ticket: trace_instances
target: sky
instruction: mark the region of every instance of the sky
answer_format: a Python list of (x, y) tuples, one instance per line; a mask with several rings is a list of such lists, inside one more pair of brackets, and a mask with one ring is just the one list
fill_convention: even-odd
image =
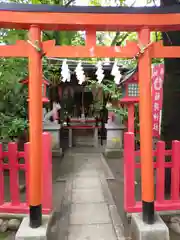
[[(140, 6), (145, 6), (147, 1), (148, 0), (136, 0), (136, 3), (133, 5), (137, 7)], [(76, 0), (76, 4), (78, 5), (82, 5), (83, 6), (88, 5), (89, 0)], [(126, 0), (126, 1), (129, 6), (133, 4), (132, 3), (135, 1), (133, 0)], [(158, 5), (159, 4), (159, 0), (155, 0), (156, 4)]]

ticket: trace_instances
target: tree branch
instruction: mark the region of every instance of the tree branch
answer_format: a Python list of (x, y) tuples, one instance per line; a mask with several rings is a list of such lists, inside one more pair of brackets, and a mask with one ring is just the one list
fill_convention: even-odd
[(129, 31), (128, 33), (124, 34), (124, 37), (123, 35), (120, 41), (116, 43), (117, 46), (121, 46), (121, 45), (126, 39), (129, 35)]
[(111, 46), (115, 46), (118, 39), (120, 35), (120, 32), (116, 32), (116, 34), (114, 38), (111, 43)]
[[(116, 34), (114, 38), (111, 43), (111, 46), (115, 46), (118, 39), (120, 35), (120, 32), (116, 32)], [(117, 45), (120, 46), (124, 40), (128, 37), (129, 33), (128, 33), (122, 38), (124, 39), (119, 42), (121, 44)], [(136, 0), (134, 0), (134, 1), (131, 5), (130, 7), (133, 7), (136, 2)]]
[(71, 3), (75, 2), (75, 0), (70, 0), (65, 4), (65, 8), (66, 7), (70, 6)]
[(45, 37), (49, 38), (47, 39), (50, 40), (52, 39), (52, 36), (46, 32), (44, 31), (43, 30), (43, 34), (47, 36)]

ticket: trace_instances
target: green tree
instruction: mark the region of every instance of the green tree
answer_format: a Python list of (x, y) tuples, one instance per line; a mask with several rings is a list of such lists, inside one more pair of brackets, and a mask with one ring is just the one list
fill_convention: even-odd
[(7, 141), (22, 134), (27, 126), (27, 91), (19, 82), (19, 80), (25, 77), (25, 73), (27, 68), (27, 61), (23, 59), (16, 59), (6, 58), (8, 59), (1, 58), (0, 61), (0, 137), (1, 141)]

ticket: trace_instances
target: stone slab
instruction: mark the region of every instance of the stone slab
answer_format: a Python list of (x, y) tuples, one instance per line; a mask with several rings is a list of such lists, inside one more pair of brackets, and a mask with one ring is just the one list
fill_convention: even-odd
[(63, 155), (62, 148), (58, 148), (60, 149), (52, 149), (52, 157), (61, 157)]
[(45, 123), (44, 121), (43, 126), (43, 131), (49, 131), (47, 132), (55, 131), (61, 129), (61, 125), (56, 123), (49, 122)]
[(104, 155), (108, 158), (122, 158), (123, 156), (123, 150), (119, 148), (120, 149), (112, 149), (106, 148), (105, 151)]
[(111, 121), (107, 121), (109, 122), (106, 124), (105, 123), (105, 128), (108, 130), (113, 130), (111, 131), (116, 130), (124, 130), (125, 128), (125, 126), (123, 125), (117, 124)]
[(101, 190), (102, 189), (95, 188), (97, 189), (74, 189), (72, 192), (72, 202), (75, 203), (100, 203), (105, 201), (103, 194)]
[(84, 225), (86, 226), (81, 225), (79, 226), (75, 225), (71, 225), (69, 229), (69, 233), (68, 240), (86, 240), (84, 239), (91, 240), (116, 240), (116, 238), (113, 227), (111, 224), (104, 224), (98, 225), (98, 224), (96, 225)]
[(103, 155), (102, 153), (101, 155), (101, 161), (104, 174), (105, 178), (108, 180), (115, 180), (115, 178), (111, 170), (108, 165), (106, 160)]
[(83, 170), (85, 169), (80, 170), (82, 169), (78, 170), (78, 173), (77, 171), (76, 176), (81, 177), (98, 177), (99, 175), (97, 171), (93, 169), (87, 169)]
[(142, 221), (142, 214), (133, 213), (132, 215), (131, 224), (131, 236), (133, 240), (169, 240), (169, 230), (168, 228), (159, 215), (156, 212), (156, 217), (155, 215), (156, 220), (154, 224), (150, 225), (147, 224)]
[(100, 188), (101, 186), (100, 179), (97, 177), (76, 177), (73, 182), (73, 186), (74, 190), (76, 188), (87, 188), (85, 189), (94, 188)]
[(22, 222), (16, 234), (15, 239), (16, 240), (37, 240), (47, 240), (47, 232), (48, 222), (48, 218), (44, 218), (43, 220), (43, 224), (39, 228), (33, 229), (29, 226), (29, 217), (25, 217)]
[(89, 203), (85, 204), (72, 204), (71, 208), (70, 219), (70, 224), (78, 225), (79, 224), (85, 225), (88, 224), (102, 224), (111, 223), (111, 220), (109, 214), (108, 208), (106, 204), (107, 203)]

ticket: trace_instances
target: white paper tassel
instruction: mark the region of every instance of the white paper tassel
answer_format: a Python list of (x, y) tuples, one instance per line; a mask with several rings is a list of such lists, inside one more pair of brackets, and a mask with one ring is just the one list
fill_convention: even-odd
[(116, 74), (114, 80), (117, 85), (119, 84), (122, 76), (120, 72)]
[(82, 65), (82, 64), (83, 63), (79, 62), (75, 70), (76, 74), (76, 78), (77, 78), (79, 84), (82, 85), (82, 84), (85, 80), (85, 76), (84, 71)]
[(65, 81), (70, 82), (71, 78), (69, 67), (68, 68), (67, 60), (65, 59), (62, 64), (61, 73), (62, 78), (62, 82), (67, 82)]
[(117, 61), (115, 61), (112, 68), (111, 75), (114, 76), (116, 75), (117, 71), (119, 71), (118, 64), (117, 66)]
[(99, 61), (96, 66), (97, 68), (97, 70), (95, 74), (96, 74), (99, 85), (100, 84), (104, 78), (105, 77), (103, 68), (102, 67), (102, 63), (103, 62)]
[(118, 66), (117, 63), (117, 61), (115, 61), (111, 72), (111, 75), (114, 76), (114, 80), (116, 84), (119, 84), (122, 76)]

